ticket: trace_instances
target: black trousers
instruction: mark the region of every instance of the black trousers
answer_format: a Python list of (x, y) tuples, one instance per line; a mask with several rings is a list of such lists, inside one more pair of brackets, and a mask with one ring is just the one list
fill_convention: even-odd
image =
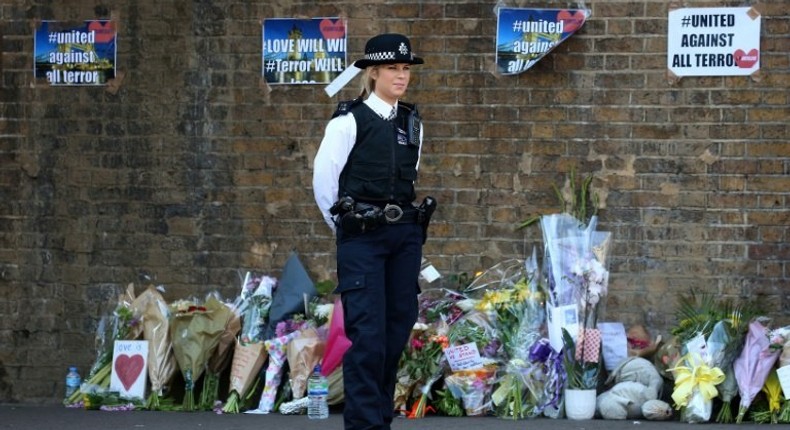
[(346, 235), (339, 229), (337, 239), (337, 256), (338, 286), (336, 292), (340, 293), (344, 311), (346, 336), (353, 342), (343, 359), (344, 393), (344, 421), (346, 430), (389, 430), (394, 414), (393, 400), (399, 361), (418, 314), (417, 296), (419, 292), (417, 281), (421, 262), (423, 233), (419, 223), (382, 226), (373, 231), (354, 236)]

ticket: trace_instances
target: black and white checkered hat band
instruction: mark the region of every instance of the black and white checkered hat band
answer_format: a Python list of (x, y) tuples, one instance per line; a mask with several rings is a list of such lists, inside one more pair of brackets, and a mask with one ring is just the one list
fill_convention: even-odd
[(364, 59), (372, 61), (387, 61), (396, 59), (396, 52), (375, 52), (377, 53), (372, 53), (364, 55)]

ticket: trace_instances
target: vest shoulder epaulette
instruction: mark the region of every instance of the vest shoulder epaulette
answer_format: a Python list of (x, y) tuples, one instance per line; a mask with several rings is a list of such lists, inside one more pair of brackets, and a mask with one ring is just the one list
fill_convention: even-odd
[(416, 104), (408, 103), (398, 100), (398, 110), (402, 112), (403, 114), (408, 115), (410, 115), (413, 111), (416, 116), (420, 117), (420, 112), (417, 111), (417, 106)]
[(398, 101), (398, 106), (404, 108), (408, 111), (413, 111), (417, 112), (417, 105), (401, 101)]
[(359, 97), (352, 100), (340, 101), (337, 106), (336, 111), (333, 113), (332, 118), (349, 113), (352, 108), (358, 104), (363, 102), (363, 97)]

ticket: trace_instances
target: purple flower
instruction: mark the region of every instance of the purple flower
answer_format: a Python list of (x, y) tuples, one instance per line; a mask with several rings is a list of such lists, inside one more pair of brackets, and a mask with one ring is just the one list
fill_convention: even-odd
[(488, 357), (496, 357), (498, 351), (502, 343), (497, 339), (492, 339), (483, 349), (483, 356)]
[(537, 341), (530, 347), (529, 354), (529, 360), (533, 362), (545, 362), (549, 357), (553, 351), (548, 340), (549, 339), (542, 338)]

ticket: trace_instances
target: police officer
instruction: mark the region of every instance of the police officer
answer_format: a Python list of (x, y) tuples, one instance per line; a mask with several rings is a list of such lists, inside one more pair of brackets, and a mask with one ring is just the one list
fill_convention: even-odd
[(338, 288), (345, 315), (345, 331), (352, 344), (343, 359), (345, 430), (389, 429), (393, 416), (393, 399), (399, 360), (417, 317), (418, 275), (430, 209), (426, 212), (426, 204), (415, 206), (414, 182), (417, 177), (422, 141), (422, 126), (416, 106), (400, 101), (408, 87), (412, 65), (423, 63), (423, 59), (414, 55), (408, 38), (400, 34), (380, 34), (367, 41), (364, 57), (353, 64), (364, 71), (362, 95), (354, 100), (341, 102), (328, 125), (314, 161), (313, 187), (315, 199), (329, 227), (336, 232)]

